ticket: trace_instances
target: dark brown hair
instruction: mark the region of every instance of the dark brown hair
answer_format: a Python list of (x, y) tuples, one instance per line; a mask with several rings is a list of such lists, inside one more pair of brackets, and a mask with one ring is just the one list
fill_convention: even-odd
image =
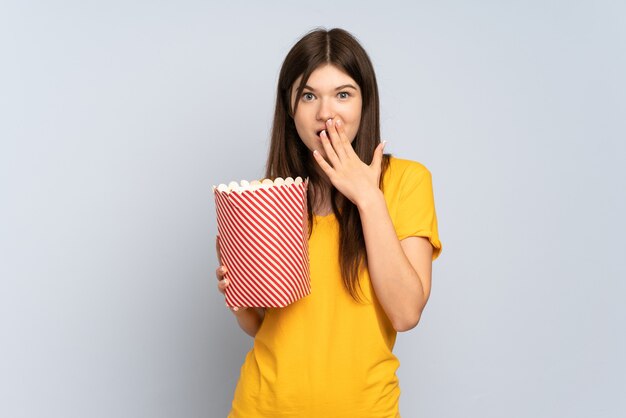
[[(313, 217), (312, 204), (315, 200), (315, 185), (322, 181), (315, 169), (315, 162), (310, 151), (299, 137), (293, 117), (297, 108), (298, 101), (292, 104), (292, 88), (297, 88), (296, 98), (301, 96), (305, 85), (312, 72), (323, 65), (332, 64), (343, 71), (356, 81), (361, 90), (362, 98), (361, 118), (358, 132), (352, 144), (356, 153), (363, 162), (370, 164), (376, 148), (380, 142), (379, 97), (374, 69), (366, 52), (355, 38), (345, 30), (336, 28), (331, 30), (317, 29), (309, 32), (294, 45), (283, 62), (278, 81), (276, 104), (265, 176), (271, 179), (301, 176), (309, 178), (308, 203), (309, 237), (313, 228)], [(356, 287), (360, 287), (359, 274), (364, 262), (367, 266), (367, 256), (361, 222), (357, 207), (335, 188), (331, 187), (331, 206), (340, 226), (339, 262), (344, 286), (355, 301), (359, 302), (360, 298)], [(389, 155), (384, 155), (379, 185), (382, 190), (382, 180), (389, 163)], [(299, 86), (294, 86), (295, 81), (302, 76)]]

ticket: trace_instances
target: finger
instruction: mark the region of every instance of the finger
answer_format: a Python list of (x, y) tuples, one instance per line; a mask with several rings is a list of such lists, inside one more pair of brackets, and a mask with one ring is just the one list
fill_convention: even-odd
[(323, 130), (320, 135), (322, 143), (326, 156), (332, 167), (337, 167), (340, 163), (339, 159), (331, 143), (326, 130)]
[(326, 128), (327, 134), (330, 139), (330, 142), (340, 161), (346, 158), (346, 153), (343, 142), (344, 142), (339, 133), (335, 122), (333, 119), (328, 119), (326, 122)]
[(337, 134), (340, 139), (340, 144), (345, 156), (352, 156), (357, 155), (353, 148), (349, 138), (348, 137), (345, 132), (343, 121), (340, 119), (336, 119), (335, 123), (336, 129)]
[(226, 266), (221, 266), (216, 269), (216, 275), (218, 280), (222, 280), (224, 277), (226, 273), (227, 275), (228, 270)]
[(313, 154), (314, 158), (316, 161), (320, 166), (325, 173), (330, 177), (333, 171), (333, 167), (331, 167), (321, 154), (321, 153), (316, 150), (314, 150)]
[(229, 279), (225, 278), (217, 283), (218, 290), (223, 294), (225, 294), (225, 290), (230, 284), (230, 283)]
[(387, 141), (383, 141), (383, 142), (379, 144), (374, 153), (374, 154), (370, 167), (374, 168), (379, 169), (381, 168), (384, 151), (384, 147)]

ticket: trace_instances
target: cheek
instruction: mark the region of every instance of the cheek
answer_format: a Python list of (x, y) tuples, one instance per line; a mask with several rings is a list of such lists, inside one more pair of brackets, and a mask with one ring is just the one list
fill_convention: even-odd
[(302, 129), (306, 129), (306, 128), (310, 123), (310, 117), (311, 117), (307, 109), (302, 109), (302, 104), (298, 109), (298, 111), (296, 115), (294, 115), (294, 121), (296, 125), (297, 128)]
[(360, 104), (359, 103), (359, 107), (353, 109), (345, 116), (348, 116), (350, 120), (350, 124), (354, 126), (357, 131), (360, 123), (362, 113), (360, 108)]
[(302, 118), (300, 116), (294, 117), (294, 123), (297, 131), (300, 133), (304, 130), (305, 127), (303, 123)]
[(299, 137), (302, 142), (307, 143), (310, 135), (310, 129), (308, 125), (300, 119), (301, 120), (294, 118), (295, 125), (297, 133)]
[(346, 135), (350, 141), (351, 142), (354, 140), (359, 130), (359, 124), (357, 120), (355, 123), (350, 124), (348, 128), (345, 131)]
[(355, 135), (359, 131), (360, 123), (360, 114), (356, 115), (354, 115), (351, 121), (350, 126), (350, 132)]

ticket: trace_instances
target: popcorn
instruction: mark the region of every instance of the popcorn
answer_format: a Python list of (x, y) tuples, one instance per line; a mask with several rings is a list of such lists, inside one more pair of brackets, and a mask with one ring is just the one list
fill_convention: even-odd
[(235, 182), (213, 186), (216, 206), (220, 255), (222, 262), (229, 270), (226, 276), (231, 283), (225, 290), (226, 305), (230, 307), (284, 307), (310, 294), (310, 280), (308, 246), (307, 190), (309, 180), (282, 178)]

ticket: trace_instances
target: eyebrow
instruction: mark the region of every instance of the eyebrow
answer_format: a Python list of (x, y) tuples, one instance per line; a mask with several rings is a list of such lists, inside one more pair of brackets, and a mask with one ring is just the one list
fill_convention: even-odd
[[(345, 84), (340, 86), (339, 85), (336, 89), (335, 87), (335, 91), (341, 90), (347, 88), (351, 88), (355, 90), (357, 90), (357, 89), (354, 85), (350, 84)], [(317, 91), (311, 87), (312, 86), (306, 85), (305, 85), (303, 89), (307, 89), (313, 92)]]

